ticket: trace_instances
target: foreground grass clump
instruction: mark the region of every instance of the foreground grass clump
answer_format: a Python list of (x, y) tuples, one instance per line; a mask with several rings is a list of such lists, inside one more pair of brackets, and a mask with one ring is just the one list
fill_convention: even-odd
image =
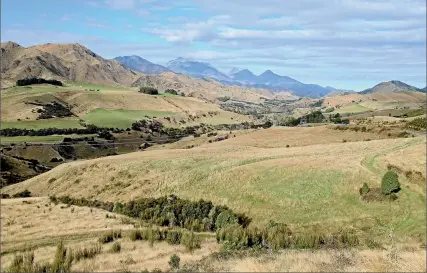
[(112, 246), (110, 250), (111, 253), (117, 253), (121, 251), (121, 244), (119, 242), (115, 242)]
[(171, 245), (181, 245), (185, 246), (186, 250), (190, 252), (201, 247), (201, 242), (199, 237), (192, 231), (187, 231), (171, 229), (147, 228), (148, 229), (136, 230), (132, 230), (129, 234), (129, 238), (131, 241), (144, 240), (148, 241), (151, 247), (155, 242), (160, 241), (165, 241)]
[(99, 238), (99, 242), (104, 244), (107, 243), (111, 242), (117, 239), (122, 237), (121, 230), (117, 230), (119, 231), (110, 231), (104, 234)]
[(100, 244), (96, 244), (92, 246), (79, 248), (80, 249), (75, 250), (65, 247), (62, 241), (57, 245), (57, 247), (54, 258), (52, 263), (45, 263), (41, 264), (35, 262), (34, 257), (34, 252), (28, 252), (23, 254), (19, 253), (15, 255), (10, 266), (6, 270), (6, 272), (49, 272), (56, 273), (60, 272), (63, 273), (67, 272), (71, 272), (71, 266), (73, 262), (77, 262), (83, 259), (89, 259), (94, 257), (102, 251), (102, 248)]

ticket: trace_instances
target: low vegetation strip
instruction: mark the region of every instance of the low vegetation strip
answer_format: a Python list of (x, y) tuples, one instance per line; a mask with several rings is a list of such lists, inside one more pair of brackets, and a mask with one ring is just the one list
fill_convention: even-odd
[(149, 221), (154, 224), (161, 226), (180, 227), (196, 231), (214, 231), (229, 224), (239, 224), (245, 227), (250, 223), (251, 219), (244, 215), (235, 213), (226, 206), (215, 206), (209, 201), (200, 200), (195, 202), (178, 198), (172, 195), (168, 197), (152, 198), (143, 198), (125, 203), (115, 202), (104, 202), (96, 200), (88, 200), (84, 198), (74, 198), (67, 196), (57, 197), (53, 196), (49, 199), (55, 203), (59, 202), (70, 205), (94, 207), (121, 214), (131, 217)]
[[(168, 197), (152, 198), (143, 198), (126, 203), (114, 202), (104, 202), (96, 200), (91, 201), (84, 198), (76, 199), (68, 196), (56, 197), (50, 197), (51, 201), (55, 203), (59, 202), (71, 205), (97, 207), (112, 212), (123, 214), (127, 216), (144, 220), (157, 225), (172, 228), (171, 230), (148, 229), (144, 231), (138, 230), (132, 231), (129, 236), (131, 240), (148, 240), (152, 242), (158, 240), (165, 240), (172, 244), (179, 244), (187, 240), (186, 236), (193, 236), (174, 229), (178, 227), (197, 232), (206, 231), (210, 232), (215, 231), (218, 244), (222, 243), (228, 249), (263, 248), (275, 249), (292, 248), (319, 248), (354, 247), (359, 245), (359, 239), (354, 231), (342, 230), (333, 234), (326, 234), (319, 232), (301, 233), (293, 234), (286, 224), (270, 221), (268, 225), (263, 228), (249, 227), (251, 219), (245, 215), (236, 213), (225, 206), (216, 206), (207, 200), (191, 201), (180, 199), (172, 195)], [(105, 243), (120, 237), (115, 232), (103, 236), (100, 240)]]

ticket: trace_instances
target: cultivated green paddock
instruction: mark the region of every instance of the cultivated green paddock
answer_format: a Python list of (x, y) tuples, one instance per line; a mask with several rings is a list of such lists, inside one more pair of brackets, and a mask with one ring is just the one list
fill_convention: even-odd
[(52, 118), (54, 119), (30, 120), (26, 120), (9, 122), (3, 121), (1, 123), (1, 129), (7, 128), (30, 129), (36, 130), (46, 128), (57, 128), (61, 129), (70, 128), (85, 128), (79, 124), (79, 120), (74, 118)]
[(172, 116), (177, 113), (171, 112), (162, 111), (144, 110), (110, 110), (98, 108), (85, 115), (83, 118), (86, 123), (95, 125), (101, 127), (127, 128), (130, 128), (132, 123), (145, 118), (145, 116), (154, 117), (161, 117)]

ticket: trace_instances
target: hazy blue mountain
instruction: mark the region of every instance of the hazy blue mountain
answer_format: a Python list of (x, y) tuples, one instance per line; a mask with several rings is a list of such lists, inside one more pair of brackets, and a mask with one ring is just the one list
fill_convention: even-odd
[(236, 68), (232, 68), (227, 74), (228, 76), (229, 74), (229, 76), (237, 73), (243, 69)]
[(204, 78), (208, 77), (223, 82), (227, 82), (231, 79), (226, 75), (210, 65), (211, 64), (190, 60), (180, 57), (167, 63), (167, 68), (174, 72), (179, 73), (186, 74), (198, 78)]
[(235, 73), (230, 76), (231, 77), (233, 81), (237, 81), (243, 84), (257, 84), (258, 82), (258, 77), (252, 73), (252, 72), (247, 69), (244, 69)]
[(114, 59), (118, 61), (128, 68), (133, 70), (147, 74), (159, 74), (164, 72), (168, 72), (171, 71), (167, 68), (163, 66), (149, 62), (149, 61), (138, 56), (132, 55), (134, 56), (122, 56), (114, 58)]
[(268, 70), (257, 76), (247, 69), (243, 69), (233, 68), (229, 73), (223, 73), (208, 63), (200, 62), (180, 57), (167, 63), (167, 68), (176, 73), (180, 73), (199, 78), (206, 78), (208, 77), (228, 85), (235, 85), (269, 89), (273, 91), (285, 91), (283, 90), (293, 91), (297, 96), (321, 97), (335, 90), (333, 87), (324, 87), (314, 84), (305, 84), (287, 76), (282, 76)]
[(275, 91), (287, 90), (292, 91), (298, 96), (321, 97), (335, 90), (335, 88), (329, 87), (325, 88), (321, 86), (313, 84), (305, 84), (287, 76), (283, 76), (276, 74), (270, 70), (267, 70), (258, 76), (254, 75), (253, 73), (246, 69), (232, 75), (231, 78), (241, 84), (247, 85), (259, 88), (266, 88)]

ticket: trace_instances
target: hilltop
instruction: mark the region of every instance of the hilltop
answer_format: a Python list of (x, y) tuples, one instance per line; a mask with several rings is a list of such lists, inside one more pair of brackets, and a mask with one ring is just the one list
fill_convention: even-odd
[(138, 74), (123, 66), (120, 62), (112, 60), (107, 60), (96, 54), (80, 44), (51, 44), (37, 45), (25, 48), (13, 42), (1, 43), (2, 57), (2, 87), (6, 87), (12, 85), (16, 80), (29, 77), (53, 78), (63, 80), (69, 80), (77, 82), (84, 82), (117, 86), (125, 86), (132, 82), (138, 78)]
[(425, 92), (425, 90), (412, 86), (400, 81), (394, 80), (386, 82), (382, 82), (378, 84), (371, 88), (369, 88), (360, 92), (360, 94), (383, 93), (384, 92), (399, 92), (408, 91)]

